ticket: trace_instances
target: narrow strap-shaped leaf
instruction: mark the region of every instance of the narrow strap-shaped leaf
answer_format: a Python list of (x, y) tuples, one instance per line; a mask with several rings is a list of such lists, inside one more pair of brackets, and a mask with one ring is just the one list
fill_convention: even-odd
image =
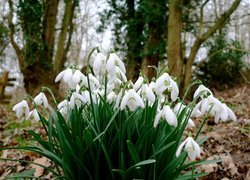
[(140, 162), (140, 159), (136, 149), (134, 145), (131, 141), (127, 140), (127, 143), (128, 149), (132, 159), (133, 159), (134, 163), (136, 163)]

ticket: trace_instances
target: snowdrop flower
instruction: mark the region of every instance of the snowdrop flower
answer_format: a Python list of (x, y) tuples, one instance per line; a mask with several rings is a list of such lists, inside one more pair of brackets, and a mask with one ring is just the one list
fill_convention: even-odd
[(34, 103), (39, 106), (42, 105), (43, 105), (45, 109), (47, 109), (49, 105), (48, 102), (48, 101), (44, 93), (42, 92), (38, 94), (34, 99)]
[(181, 151), (183, 148), (184, 146), (185, 151), (187, 151), (189, 159), (190, 158), (193, 162), (196, 158), (196, 157), (200, 158), (201, 149), (200, 148), (198, 144), (194, 141), (192, 137), (188, 137), (186, 140), (181, 143), (177, 150), (176, 155), (178, 157), (180, 155)]
[(33, 118), (37, 121), (41, 120), (40, 119), (37, 109), (33, 109), (31, 112), (30, 110), (29, 117), (33, 116)]
[(213, 95), (211, 91), (206, 87), (203, 85), (199, 85), (199, 86), (195, 92), (193, 96), (193, 100), (194, 99), (199, 96), (199, 97), (204, 98), (208, 96), (209, 95)]
[(165, 119), (169, 125), (176, 127), (177, 127), (178, 122), (177, 119), (176, 115), (174, 113), (171, 109), (170, 106), (166, 105), (165, 105), (162, 110), (159, 110), (159, 111), (155, 118), (154, 122), (154, 126), (155, 128), (158, 124), (161, 118)]
[(110, 104), (111, 102), (112, 104), (113, 100), (114, 102), (117, 97), (116, 93), (113, 91), (111, 91), (107, 96), (107, 100)]
[(114, 53), (110, 53), (109, 59), (107, 60), (107, 64), (106, 66), (107, 72), (111, 72), (115, 70), (115, 66), (118, 66), (125, 75), (126, 71), (125, 66), (124, 64), (120, 58)]
[(26, 100), (22, 100), (21, 102), (17, 104), (13, 107), (14, 108), (11, 110), (16, 112), (16, 116), (20, 119), (25, 118), (26, 120), (29, 119), (29, 108), (28, 104)]
[(154, 93), (156, 90), (156, 84), (153, 80), (151, 83), (150, 81), (149, 87)]
[(186, 107), (186, 105), (180, 102), (179, 102), (175, 105), (174, 110), (175, 114), (178, 116)]
[(176, 101), (178, 97), (179, 93), (179, 89), (177, 83), (174, 81), (169, 77), (170, 85), (168, 89), (171, 93), (171, 95), (170, 96), (172, 101)]
[(119, 81), (127, 82), (127, 78), (126, 76), (119, 67), (116, 66), (114, 69), (114, 71), (111, 71), (108, 76), (109, 82), (111, 82), (111, 83), (115, 81), (117, 79), (121, 80)]
[(236, 117), (232, 110), (224, 103), (222, 103), (222, 106), (221, 111), (216, 112), (215, 117), (215, 123), (218, 123), (220, 119), (223, 121), (231, 120), (236, 121)]
[(77, 86), (77, 84), (78, 84), (82, 81), (84, 82), (82, 83), (87, 83), (87, 79), (85, 75), (79, 70), (75, 70), (74, 74), (73, 72), (72, 81), (73, 87)]
[(91, 74), (89, 74), (90, 88), (91, 91), (97, 89), (101, 86), (99, 82), (96, 78), (96, 77)]
[(171, 92), (171, 99), (172, 101), (176, 101), (177, 98), (179, 93), (179, 90), (176, 82), (172, 80), (170, 76), (166, 73), (165, 73), (159, 77), (156, 81), (155, 85), (154, 89), (155, 87), (155, 93), (158, 95), (162, 94), (165, 90), (167, 90)]
[(142, 95), (141, 96), (147, 100), (152, 104), (155, 102), (155, 95), (152, 90), (151, 90), (147, 84), (143, 84), (139, 90), (138, 89), (138, 94)]
[[(90, 92), (86, 90), (82, 92), (82, 96), (86, 101), (89, 105), (91, 102), (90, 96)], [(96, 103), (96, 99), (95, 96), (92, 96), (93, 103)]]
[(144, 80), (142, 76), (140, 76), (134, 84), (133, 87), (133, 88), (136, 92), (142, 85)]
[(71, 68), (68, 68), (58, 74), (55, 80), (55, 82), (57, 82), (61, 80), (69, 86), (70, 88), (75, 89), (76, 86), (81, 82), (85, 84), (87, 84), (87, 80), (85, 75), (79, 70), (75, 70)]
[(115, 79), (109, 80), (107, 84), (107, 89), (111, 91), (113, 91), (115, 89), (120, 89), (122, 82), (120, 79), (116, 78)]
[(127, 91), (129, 92), (125, 92), (125, 94), (121, 102), (121, 107), (120, 105), (121, 110), (124, 110), (127, 105), (131, 111), (135, 111), (138, 107), (144, 108), (144, 104), (142, 98), (136, 93), (134, 89), (130, 89), (130, 90)]
[(82, 94), (81, 96), (78, 92), (73, 92), (70, 98), (70, 100), (69, 104), (71, 108), (71, 109), (75, 109), (74, 108), (76, 104), (77, 108), (80, 108), (81, 105), (86, 103), (87, 101), (83, 98)]
[(63, 100), (63, 101), (59, 103), (57, 107), (59, 111), (63, 116), (67, 115), (68, 108), (69, 106), (69, 102), (67, 100)]
[[(178, 117), (179, 115), (187, 106), (184, 104), (180, 102), (179, 102), (175, 105), (174, 110), (174, 112)], [(190, 118), (189, 117), (187, 126), (191, 127), (195, 127), (195, 125), (192, 119)], [(183, 119), (185, 120), (186, 119), (186, 115), (184, 115)], [(192, 117), (192, 114), (191, 115)]]
[(106, 70), (106, 57), (101, 53), (97, 53), (96, 57), (93, 63), (93, 70), (96, 76), (103, 76), (105, 74)]
[(58, 74), (55, 80), (55, 82), (59, 82), (62, 78), (63, 82), (68, 83), (66, 82), (71, 81), (73, 74), (73, 70), (70, 68), (68, 68), (64, 70)]

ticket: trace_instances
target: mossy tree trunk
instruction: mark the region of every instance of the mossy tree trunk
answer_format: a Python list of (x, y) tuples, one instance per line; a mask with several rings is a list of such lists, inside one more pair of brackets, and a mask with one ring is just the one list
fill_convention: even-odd
[(63, 69), (69, 47), (71, 43), (71, 37), (73, 26), (73, 22), (74, 10), (77, 4), (77, 0), (67, 0), (64, 5), (65, 9), (63, 13), (63, 18), (57, 43), (55, 45), (56, 32), (56, 28), (59, 4), (59, 0), (47, 0), (43, 1), (35, 0), (26, 0), (18, 2), (18, 7), (16, 12), (19, 23), (24, 42), (21, 46), (15, 41), (15, 25), (12, 20), (15, 13), (14, 5), (12, 0), (8, 0), (9, 6), (9, 15), (8, 19), (11, 44), (15, 50), (18, 60), (20, 69), (24, 77), (24, 82), (26, 90), (29, 94), (33, 94), (36, 89), (42, 86), (47, 86), (54, 87), (54, 79), (57, 73)]

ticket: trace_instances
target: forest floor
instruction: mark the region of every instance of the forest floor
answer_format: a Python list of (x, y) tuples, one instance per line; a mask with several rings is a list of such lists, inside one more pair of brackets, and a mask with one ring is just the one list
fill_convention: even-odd
[[(207, 172), (210, 174), (203, 178), (204, 180), (217, 179), (221, 179), (226, 180), (231, 179), (250, 180), (250, 85), (248, 84), (234, 87), (223, 91), (219, 91), (213, 90), (215, 97), (222, 98), (234, 111), (237, 117), (237, 122), (228, 122), (215, 124), (212, 118), (208, 120), (204, 128), (203, 135), (206, 135), (208, 138), (202, 148), (202, 157), (209, 160), (214, 159), (221, 159), (221, 162), (212, 164), (203, 165), (198, 168), (200, 172)], [(27, 143), (32, 143), (31, 137), (28, 135), (27, 130), (32, 129), (42, 134), (45, 134), (38, 122), (25, 121), (20, 124), (16, 119), (13, 112), (11, 112), (11, 105), (0, 105), (0, 147), (20, 145), (27, 145)], [(9, 161), (0, 161), (0, 179), (4, 179), (10, 175), (16, 175), (17, 172), (27, 176), (35, 173), (36, 176), (45, 175), (44, 179), (51, 179), (52, 174), (45, 171), (43, 168), (23, 162)], [(41, 157), (33, 153), (26, 152), (22, 152), (15, 150), (3, 150), (0, 154), (1, 158), (7, 158), (27, 161), (31, 161), (48, 166), (51, 164), (49, 160)]]

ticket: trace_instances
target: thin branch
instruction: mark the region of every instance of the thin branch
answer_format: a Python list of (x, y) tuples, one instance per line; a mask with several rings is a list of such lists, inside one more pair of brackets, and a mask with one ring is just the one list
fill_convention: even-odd
[(202, 35), (203, 31), (203, 20), (204, 14), (203, 13), (205, 5), (210, 1), (208, 0), (206, 0), (202, 5), (201, 7), (200, 14), (199, 30), (199, 37)]

